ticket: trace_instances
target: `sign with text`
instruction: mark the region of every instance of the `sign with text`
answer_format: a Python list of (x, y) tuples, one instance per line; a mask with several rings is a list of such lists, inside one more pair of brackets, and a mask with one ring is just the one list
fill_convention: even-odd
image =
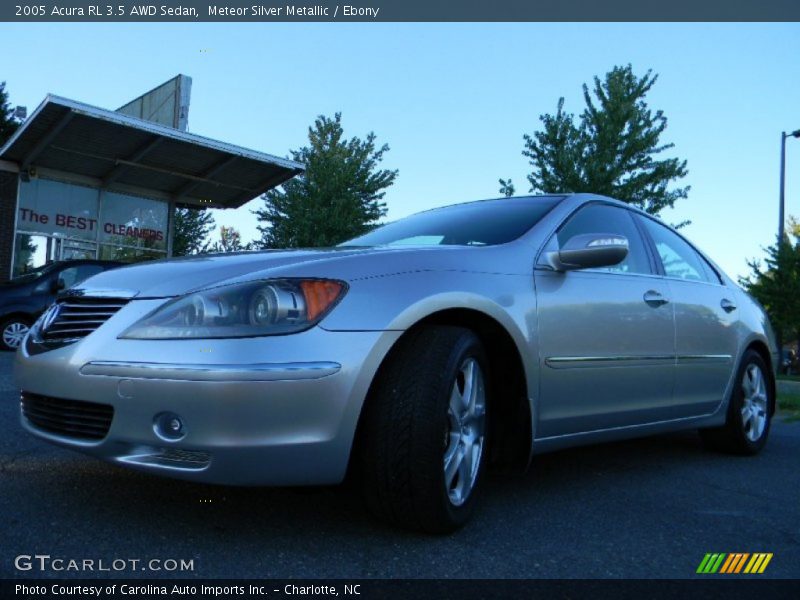
[(668, 2), (643, 2), (639, 0), (558, 0), (503, 0), (464, 2), (448, 0), (367, 0), (349, 3), (325, 0), (309, 2), (286, 2), (242, 0), (164, 0), (151, 4), (128, 0), (116, 0), (112, 3), (101, 3), (90, 0), (42, 0), (31, 2), (0, 3), (0, 21), (53, 22), (155, 22), (247, 21), (266, 22), (282, 21), (305, 22), (315, 21), (342, 22), (512, 22), (516, 21), (541, 22), (572, 22), (717, 21), (739, 22), (746, 21), (772, 22), (800, 20), (800, 3), (796, 0), (771, 0), (747, 1), (725, 0), (672, 0)]
[(34, 179), (28, 182), (20, 182), (17, 231), (45, 235), (55, 235), (109, 244), (117, 244), (166, 250), (168, 205), (164, 202), (112, 192), (102, 192), (98, 189), (44, 179)]

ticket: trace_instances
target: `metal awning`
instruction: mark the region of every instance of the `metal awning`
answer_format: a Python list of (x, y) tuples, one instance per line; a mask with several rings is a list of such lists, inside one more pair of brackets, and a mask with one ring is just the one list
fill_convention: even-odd
[(136, 118), (52, 95), (48, 95), (42, 103), (0, 150), (0, 160), (16, 163), (22, 172), (38, 169), (47, 169), (88, 178), (107, 188), (132, 188), (153, 192), (156, 197), (167, 197), (180, 204), (225, 208), (236, 208), (303, 171), (300, 163), (221, 142)]

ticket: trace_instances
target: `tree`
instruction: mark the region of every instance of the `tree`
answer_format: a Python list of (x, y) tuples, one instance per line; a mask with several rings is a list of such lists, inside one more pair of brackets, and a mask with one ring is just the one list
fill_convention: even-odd
[(564, 110), (564, 98), (559, 98), (556, 114), (541, 114), (542, 129), (531, 135), (525, 134), (523, 155), (529, 158), (533, 169), (527, 178), (531, 186), (531, 192), (589, 192), (611, 196), (629, 203), (655, 215), (688, 195), (689, 186), (670, 188), (670, 183), (687, 176), (686, 161), (675, 158), (657, 158), (675, 145), (659, 141), (667, 125), (667, 119), (661, 110), (652, 112), (644, 98), (659, 78), (649, 70), (641, 79), (634, 74), (631, 65), (614, 67), (602, 81), (595, 76), (592, 90), (584, 83), (583, 88), (585, 107), (579, 119)]
[(241, 239), (241, 235), (234, 227), (220, 226), (220, 240), (214, 243), (207, 252), (222, 253), (242, 251), (251, 249), (253, 243), (242, 244)]
[(11, 137), (20, 124), (13, 118), (13, 110), (10, 105), (7, 92), (5, 88), (5, 82), (0, 82), (0, 147)]
[(779, 341), (800, 340), (800, 224), (792, 218), (789, 231), (780, 242), (766, 248), (765, 269), (758, 260), (747, 261), (752, 272), (746, 277), (740, 278), (739, 283), (763, 305), (769, 316)]
[(176, 208), (174, 214), (173, 256), (182, 256), (206, 251), (208, 246), (207, 238), (215, 226), (213, 215), (206, 209)]
[(512, 197), (515, 193), (515, 187), (511, 179), (505, 180), (501, 178), (498, 181), (500, 185), (499, 191), (502, 195), (506, 197)]
[(33, 241), (33, 236), (28, 234), (18, 234), (17, 239), (17, 245), (14, 256), (14, 261), (13, 276), (17, 276), (26, 273), (35, 267), (33, 258), (38, 246)]
[(336, 113), (333, 119), (320, 115), (308, 132), (310, 144), (290, 153), (293, 159), (305, 164), (305, 173), (264, 194), (264, 209), (253, 211), (261, 224), (258, 228), (261, 234), (260, 246), (266, 248), (331, 246), (369, 231), (386, 212), (386, 205), (382, 201), (386, 189), (392, 185), (397, 176), (398, 170), (378, 169), (389, 147), (385, 144), (376, 149), (376, 136), (371, 131), (364, 141), (358, 138), (344, 139), (340, 113)]

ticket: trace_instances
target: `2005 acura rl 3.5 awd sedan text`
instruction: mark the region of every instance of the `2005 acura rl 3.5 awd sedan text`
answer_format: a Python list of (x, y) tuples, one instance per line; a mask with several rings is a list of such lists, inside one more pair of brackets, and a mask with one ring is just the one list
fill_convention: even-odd
[(481, 201), (432, 210), (393, 222), (335, 248), (212, 255), (124, 267), (94, 276), (62, 295), (32, 328), (18, 353), (15, 366), (24, 428), (46, 440), (136, 469), (202, 482), (249, 485), (335, 484), (350, 471), (363, 484), (370, 507), (396, 524), (429, 531), (449, 531), (463, 524), (472, 513), (481, 479), (490, 460), (526, 465), (534, 452), (687, 428), (697, 428), (708, 445), (735, 453), (752, 454), (764, 447), (775, 406), (774, 370), (778, 351), (765, 313), (710, 260), (677, 233), (639, 210), (611, 199), (588, 195), (549, 196)]

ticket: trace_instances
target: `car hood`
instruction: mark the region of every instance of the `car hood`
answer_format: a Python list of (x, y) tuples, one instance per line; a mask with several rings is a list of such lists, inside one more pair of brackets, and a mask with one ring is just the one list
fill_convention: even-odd
[(497, 271), (498, 265), (506, 262), (497, 256), (499, 247), (456, 247), (436, 246), (423, 248), (375, 247), (282, 250), (203, 255), (173, 259), (168, 259), (126, 266), (103, 272), (88, 279), (69, 293), (87, 295), (115, 295), (151, 298), (171, 297), (214, 286), (275, 277), (328, 277), (350, 281), (358, 278), (419, 270), (482, 270)]

